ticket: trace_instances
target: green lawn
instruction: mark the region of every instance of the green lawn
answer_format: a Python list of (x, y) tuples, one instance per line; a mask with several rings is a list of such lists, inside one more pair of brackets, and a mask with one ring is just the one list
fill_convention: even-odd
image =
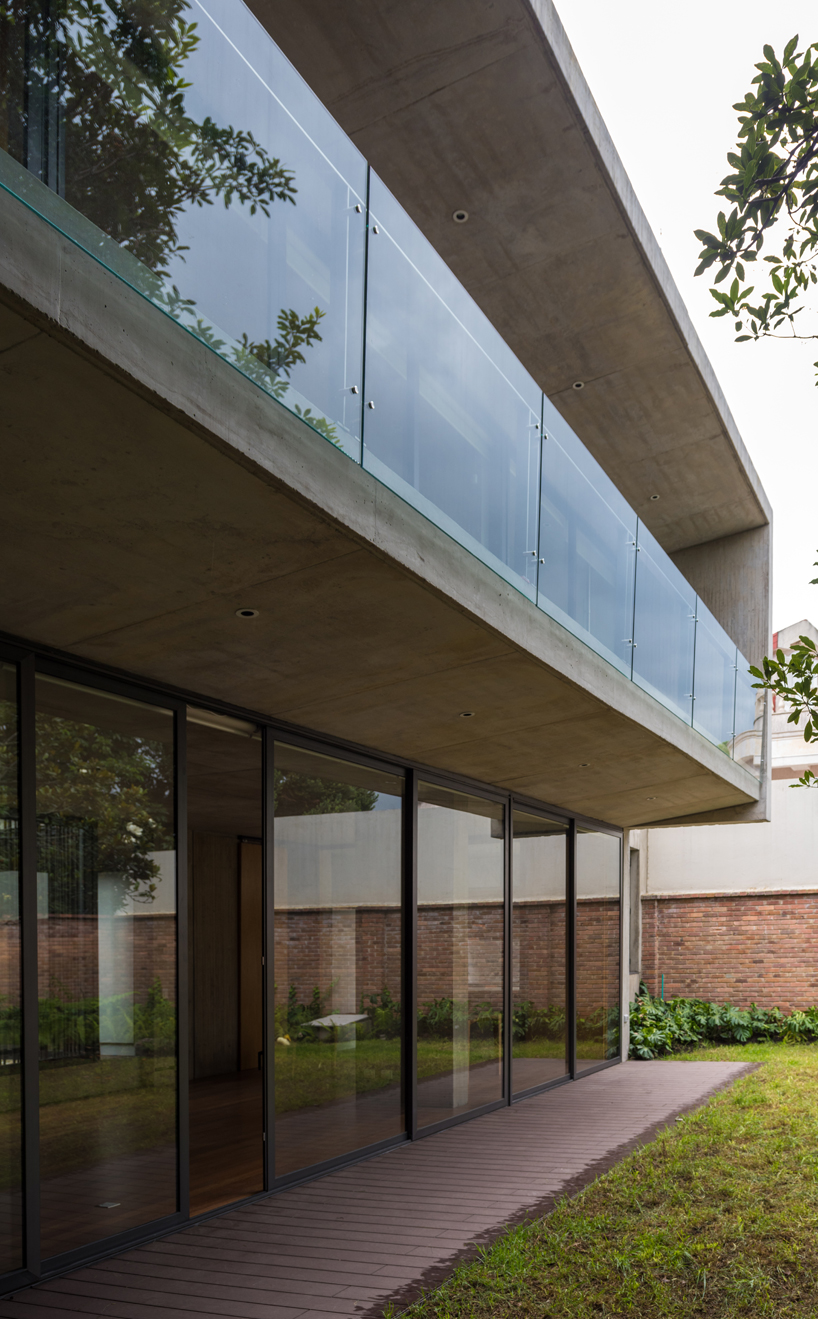
[(731, 1319), (735, 1316), (818, 1317), (818, 1046), (758, 1045), (701, 1048), (683, 1058), (755, 1061), (764, 1065), (630, 1157), (575, 1198), (562, 1201), (549, 1217), (509, 1232), (472, 1264), (460, 1268), (446, 1284), (406, 1312), (407, 1319), (584, 1319), (597, 1316), (633, 1316), (637, 1319), (680, 1319), (685, 1316)]
[[(400, 1083), (401, 1051), (399, 1039), (370, 1038), (357, 1041), (354, 1048), (326, 1044), (296, 1043), (288, 1047), (278, 1045), (275, 1056), (276, 1111), (280, 1113), (318, 1105)], [(422, 1080), (446, 1073), (452, 1066), (452, 1040), (421, 1037), (418, 1041), (418, 1078)], [(469, 1059), (472, 1064), (491, 1061), (498, 1058), (497, 1042), (490, 1038), (471, 1037)]]

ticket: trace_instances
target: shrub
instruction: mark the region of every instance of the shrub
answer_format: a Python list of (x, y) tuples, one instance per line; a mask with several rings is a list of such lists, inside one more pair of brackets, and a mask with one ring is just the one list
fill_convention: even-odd
[(782, 1040), (793, 1043), (807, 1043), (818, 1040), (818, 1006), (784, 1015), (779, 1008), (763, 1009), (754, 1004), (744, 1010), (727, 1003), (721, 1005), (696, 999), (675, 998), (665, 1001), (653, 998), (643, 983), (639, 995), (630, 1008), (630, 1058), (646, 1060), (693, 1048), (702, 1043), (747, 1043), (751, 1041)]

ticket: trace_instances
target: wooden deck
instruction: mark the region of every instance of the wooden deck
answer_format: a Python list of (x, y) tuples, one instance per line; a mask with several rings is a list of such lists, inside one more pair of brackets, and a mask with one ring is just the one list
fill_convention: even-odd
[(439, 1282), (471, 1251), (495, 1238), (506, 1225), (547, 1212), (558, 1194), (576, 1191), (683, 1111), (691, 1109), (748, 1069), (739, 1063), (661, 1061), (623, 1064), (317, 1179), (0, 1301), (0, 1319), (69, 1319), (72, 1314), (112, 1319), (183, 1319), (187, 1316), (228, 1316), (232, 1319), (376, 1319), (390, 1299), (398, 1310)]

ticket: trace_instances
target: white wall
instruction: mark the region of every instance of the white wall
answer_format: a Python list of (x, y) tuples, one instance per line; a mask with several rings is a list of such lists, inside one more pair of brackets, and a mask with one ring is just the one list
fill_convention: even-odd
[(640, 845), (643, 893), (681, 893), (744, 892), (750, 890), (818, 889), (818, 789), (791, 788), (791, 779), (772, 782), (771, 817), (770, 823), (717, 825), (635, 831), (631, 835), (631, 846)]

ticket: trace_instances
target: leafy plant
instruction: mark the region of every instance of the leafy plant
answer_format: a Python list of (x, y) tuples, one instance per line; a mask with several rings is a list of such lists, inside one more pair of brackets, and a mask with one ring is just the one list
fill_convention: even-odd
[(564, 1034), (566, 1021), (564, 1008), (554, 1004), (546, 1008), (536, 1008), (532, 1000), (521, 1000), (514, 1005), (512, 1016), (512, 1034), (514, 1040), (521, 1041), (542, 1038), (553, 1040), (561, 1039)]
[[(772, 658), (764, 656), (761, 668), (752, 665), (749, 672), (759, 680), (752, 685), (756, 688), (770, 690), (779, 696), (791, 708), (786, 722), (797, 725), (806, 717), (806, 722), (802, 731), (805, 742), (818, 741), (818, 650), (812, 638), (801, 635), (788, 656), (780, 648)], [(794, 786), (813, 787), (818, 786), (818, 779), (812, 770), (807, 769)], [(813, 579), (812, 584), (818, 584), (818, 579)]]
[[(222, 202), (226, 209), (236, 204), (269, 217), (274, 203), (296, 204), (295, 173), (247, 130), (192, 115), (188, 106), (188, 62), (202, 41), (188, 0), (55, 0), (38, 5), (26, 0), (0, 0), (0, 138), (8, 152), (144, 266), (144, 291), (169, 314), (280, 400), (287, 393), (291, 369), (307, 360), (300, 350), (321, 341), (318, 325), (325, 312), (317, 307), (303, 315), (291, 308), (278, 312), (275, 340), (253, 341), (246, 332), (230, 346), (196, 310), (196, 302), (168, 283), (173, 262), (186, 259), (179, 228), (185, 212)], [(331, 442), (339, 444), (334, 424), (298, 406), (293, 410)], [(35, 144), (44, 123), (54, 124), (60, 145), (57, 151), (40, 151)]]
[(777, 1008), (763, 1009), (754, 1004), (745, 1009), (693, 999), (675, 998), (664, 1001), (652, 997), (643, 984), (640, 995), (630, 1009), (630, 1054), (632, 1058), (650, 1059), (685, 1050), (707, 1042), (721, 1044), (784, 1040), (789, 1043), (804, 1043), (818, 1040), (818, 1007), (813, 1007), (786, 1015)]
[(367, 1004), (362, 994), (359, 1011), (368, 1015), (372, 1023), (372, 1034), (381, 1038), (390, 1039), (399, 1037), (401, 1032), (402, 1015), (400, 1002), (393, 997), (389, 989), (385, 987), (379, 994), (369, 995)]
[[(743, 100), (735, 104), (740, 125), (736, 149), (727, 155), (732, 172), (723, 179), (717, 194), (732, 203), (732, 211), (719, 213), (716, 234), (703, 230), (694, 231), (703, 245), (696, 274), (719, 267), (711, 293), (718, 305), (712, 317), (732, 316), (738, 342), (768, 337), (815, 339), (818, 333), (798, 333), (794, 320), (804, 309), (804, 296), (818, 281), (815, 258), (818, 245), (818, 42), (797, 52), (798, 35), (788, 41), (780, 61), (770, 44), (763, 47), (764, 59), (755, 66), (758, 72)], [(755, 285), (745, 285), (746, 266), (757, 262), (766, 244), (775, 238), (781, 239), (776, 249), (763, 257), (767, 270), (758, 269), (758, 276), (766, 276), (769, 287), (754, 299)], [(735, 277), (727, 292), (716, 288), (735, 269)]]

